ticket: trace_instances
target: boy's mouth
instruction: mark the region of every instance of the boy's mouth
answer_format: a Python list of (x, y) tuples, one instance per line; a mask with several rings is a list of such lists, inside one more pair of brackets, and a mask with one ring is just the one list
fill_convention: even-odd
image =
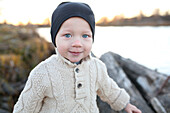
[(76, 52), (70, 51), (70, 52), (73, 56), (77, 56), (81, 54), (83, 52)]

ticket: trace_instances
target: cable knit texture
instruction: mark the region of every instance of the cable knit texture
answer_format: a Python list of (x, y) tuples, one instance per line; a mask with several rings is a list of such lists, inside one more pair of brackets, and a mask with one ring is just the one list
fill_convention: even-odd
[(29, 76), (24, 89), (21, 93), (19, 98), (16, 104), (15, 104), (13, 113), (99, 113), (99, 111), (96, 102), (96, 95), (99, 95), (101, 99), (109, 104), (115, 110), (120, 110), (124, 108), (129, 101), (129, 96), (124, 89), (119, 88), (115, 82), (108, 76), (106, 66), (101, 61), (96, 58), (94, 58), (89, 55), (88, 58), (84, 59), (81, 64), (77, 65), (70, 62), (64, 58), (58, 53), (55, 55), (53, 55), (41, 63), (32, 70)]

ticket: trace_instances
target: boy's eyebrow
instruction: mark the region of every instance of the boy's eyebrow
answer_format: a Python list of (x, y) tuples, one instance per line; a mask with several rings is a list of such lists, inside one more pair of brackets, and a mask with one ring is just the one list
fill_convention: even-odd
[(61, 28), (62, 32), (71, 32), (71, 28), (62, 28), (62, 30)]
[(83, 34), (91, 34), (92, 36), (92, 33), (90, 32), (83, 32)]
[(84, 30), (84, 32), (92, 33), (92, 31), (90, 30)]

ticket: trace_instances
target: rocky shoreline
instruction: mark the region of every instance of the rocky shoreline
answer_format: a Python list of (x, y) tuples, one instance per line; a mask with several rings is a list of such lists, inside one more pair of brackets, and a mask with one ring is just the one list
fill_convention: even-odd
[(19, 95), (22, 90), (24, 86), (30, 71), (41, 61), (45, 59), (51, 55), (54, 51), (52, 45), (42, 38), (39, 35), (35, 30), (35, 29), (36, 28), (27, 26), (27, 27), (20, 26), (6, 25), (0, 25), (0, 113), (8, 113), (12, 112), (13, 107), (17, 100)]
[[(0, 113), (9, 113), (13, 111), (13, 107), (17, 100), (20, 93), (24, 87), (26, 81), (30, 71), (40, 62), (48, 57), (54, 53), (54, 49), (52, 45), (39, 36), (34, 27), (18, 27), (10, 25), (0, 25)], [(125, 88), (131, 97), (131, 103), (132, 103), (142, 110), (143, 113), (170, 113), (170, 81), (169, 76), (149, 69), (129, 59), (126, 59), (112, 52), (107, 53), (102, 55), (100, 59), (106, 64), (109, 76), (117, 82), (119, 86)], [(108, 104), (103, 102), (98, 97), (97, 102), (99, 107), (100, 113), (125, 113), (125, 111), (117, 112), (111, 109)]]

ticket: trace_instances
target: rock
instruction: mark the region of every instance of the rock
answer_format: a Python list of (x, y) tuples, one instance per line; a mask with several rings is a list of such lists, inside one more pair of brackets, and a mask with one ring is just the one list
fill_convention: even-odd
[(151, 103), (153, 107), (157, 113), (167, 113), (162, 105), (156, 97), (154, 97), (151, 99)]
[(4, 82), (0, 84), (2, 85), (1, 86), (3, 90), (3, 93), (7, 95), (16, 95), (17, 94), (15, 89), (8, 84), (9, 83)]
[[(20, 29), (20, 31), (19, 29), (17, 33), (19, 37), (23, 40), (28, 40), (26, 39), (32, 38), (36, 36), (36, 37), (40, 37), (38, 33), (34, 30), (32, 30), (24, 27)], [(32, 29), (33, 29), (33, 28), (32, 27)]]
[[(122, 68), (124, 71), (135, 85), (139, 90), (141, 94), (146, 99), (148, 103), (150, 103), (153, 108), (157, 105), (158, 106), (161, 108), (164, 107), (165, 111), (168, 112), (170, 107), (170, 98), (167, 98), (167, 96), (165, 100), (164, 96), (162, 98), (162, 95), (168, 95), (170, 94), (170, 78), (168, 75), (161, 73), (158, 72), (154, 70), (152, 70), (133, 61), (129, 59), (126, 59), (122, 57), (121, 56), (114, 53), (112, 53), (114, 57), (119, 64)], [(151, 101), (152, 97), (153, 99), (154, 97), (158, 99), (158, 101), (162, 104), (156, 104), (155, 106), (154, 102), (156, 101), (155, 99)], [(159, 113), (158, 111), (157, 113)], [(159, 106), (160, 105), (162, 106)]]
[[(124, 88), (129, 94), (131, 97), (131, 103), (138, 107), (143, 113), (154, 113), (154, 112), (149, 106), (142, 96), (138, 90), (134, 85), (128, 78), (126, 74), (119, 65), (115, 59), (113, 53), (109, 52), (111, 53), (107, 53), (101, 56), (100, 60), (102, 60), (105, 64), (106, 65), (109, 76), (115, 81), (116, 81), (116, 82), (119, 86), (120, 87)], [(101, 113), (106, 113), (105, 111), (107, 110), (107, 113), (116, 113), (116, 112), (110, 109), (110, 106), (105, 103), (101, 102), (102, 101), (98, 100), (98, 105), (100, 106), (99, 108)], [(124, 110), (123, 112), (125, 112)]]
[[(167, 113), (170, 113), (170, 93), (167, 93), (159, 95), (158, 94), (157, 98), (161, 104), (163, 108), (164, 106), (164, 110), (165, 109)], [(169, 86), (170, 86), (170, 85), (169, 84)]]
[(5, 113), (12, 112), (13, 107), (16, 102), (18, 99), (19, 95), (23, 88), (25, 84), (25, 82), (31, 70), (39, 63), (43, 60), (50, 56), (54, 51), (54, 47), (44, 39), (40, 37), (39, 36), (34, 27), (21, 27), (9, 25), (1, 25), (0, 28), (0, 80), (0, 113)]
[(147, 97), (148, 99), (156, 95), (157, 92), (161, 85), (163, 84), (167, 77), (167, 75), (160, 73), (150, 69), (135, 62), (129, 59), (126, 59), (116, 54), (114, 54), (114, 57), (119, 64), (128, 76), (134, 83), (140, 87), (142, 92), (145, 92), (143, 93), (146, 99)]
[(11, 113), (9, 111), (5, 110), (0, 108), (0, 113)]
[(1, 108), (5, 110), (9, 110), (8, 111), (10, 110), (10, 107), (8, 103), (2, 103)]

